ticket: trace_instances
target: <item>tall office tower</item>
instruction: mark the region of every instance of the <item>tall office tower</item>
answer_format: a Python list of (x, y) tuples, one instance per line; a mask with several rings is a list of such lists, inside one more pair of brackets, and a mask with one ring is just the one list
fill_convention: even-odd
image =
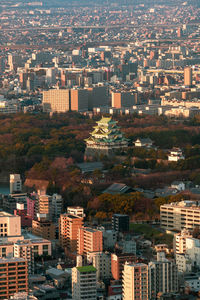
[(20, 174), (10, 174), (10, 194), (16, 193), (20, 193), (22, 190), (22, 182)]
[(43, 91), (43, 99), (42, 104), (43, 102), (43, 108), (44, 112), (53, 112), (64, 113), (70, 110), (70, 93), (69, 89), (51, 89), (47, 91)]
[(148, 264), (149, 274), (149, 298), (152, 299), (156, 298), (158, 293), (166, 293), (177, 292), (178, 290), (178, 272), (177, 267), (175, 263), (165, 258), (165, 254), (161, 252), (162, 253), (158, 253), (158, 257), (156, 262), (151, 262)]
[(112, 107), (119, 108), (125, 107), (126, 108), (130, 108), (137, 103), (137, 93), (135, 92), (112, 92), (111, 96), (112, 98)]
[(191, 67), (188, 67), (184, 68), (184, 85), (187, 86), (191, 87), (192, 85), (192, 69)]
[(89, 252), (87, 255), (87, 260), (88, 264), (91, 264), (96, 268), (97, 272), (97, 281), (108, 279), (109, 279), (112, 277), (111, 270), (111, 254), (108, 252)]
[(118, 232), (128, 232), (129, 230), (129, 217), (128, 215), (118, 214), (114, 214), (112, 217), (112, 229)]
[(89, 110), (93, 110), (94, 107), (100, 107), (102, 106), (107, 107), (109, 106), (109, 102), (108, 89), (106, 86), (96, 85), (98, 86), (95, 86), (87, 88), (88, 92), (88, 108)]
[(97, 298), (97, 285), (96, 274), (96, 270), (97, 269), (92, 266), (85, 266), (81, 267), (76, 267), (72, 268), (72, 299), (75, 300), (96, 300)]
[(123, 291), (123, 300), (148, 300), (148, 266), (145, 264), (141, 263), (133, 264), (125, 263), (124, 267), (123, 276), (123, 283), (122, 287)]
[(62, 212), (63, 204), (63, 199), (61, 195), (57, 194), (53, 194), (52, 197), (52, 218), (53, 222), (57, 223), (60, 216)]
[(13, 295), (18, 292), (28, 292), (29, 288), (28, 287), (28, 261), (22, 258), (2, 258), (4, 259), (0, 259), (0, 272), (1, 284), (0, 295), (0, 299), (8, 299)]
[(39, 195), (38, 202), (38, 208), (37, 210), (39, 214), (44, 215), (44, 216), (47, 220), (51, 220), (52, 218), (52, 196), (46, 195)]
[(77, 246), (77, 250), (78, 254), (86, 256), (88, 252), (95, 252), (97, 251), (102, 252), (103, 250), (103, 235), (102, 231), (88, 227), (81, 227), (83, 228), (79, 228), (78, 233)]
[(85, 89), (71, 89), (71, 110), (74, 111), (87, 111), (88, 109), (88, 91)]
[(71, 252), (76, 252), (77, 250), (77, 236), (79, 228), (81, 228), (83, 225), (83, 218), (77, 217), (73, 215), (70, 215), (65, 213), (60, 215), (59, 224), (59, 239), (61, 247), (66, 248)]
[(9, 240), (10, 239), (19, 239), (21, 236), (21, 217), (17, 215), (16, 216), (8, 213), (6, 212), (0, 212), (0, 235), (1, 239), (4, 237)]
[(124, 264), (127, 262), (131, 263), (135, 263), (136, 259), (136, 256), (132, 253), (129, 253), (125, 254), (111, 254), (111, 269), (112, 277), (116, 280), (120, 280), (122, 279), (122, 275), (124, 268)]

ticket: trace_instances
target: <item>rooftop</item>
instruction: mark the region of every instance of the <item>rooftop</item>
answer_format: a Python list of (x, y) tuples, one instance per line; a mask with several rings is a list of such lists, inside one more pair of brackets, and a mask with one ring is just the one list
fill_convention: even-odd
[(89, 272), (93, 273), (91, 272), (96, 272), (96, 268), (92, 266), (83, 266), (81, 267), (77, 267), (77, 270), (81, 273), (91, 273)]

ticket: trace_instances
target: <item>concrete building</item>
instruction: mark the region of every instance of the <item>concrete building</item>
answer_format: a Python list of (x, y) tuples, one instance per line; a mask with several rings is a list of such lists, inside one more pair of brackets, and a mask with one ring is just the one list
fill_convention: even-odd
[(10, 194), (16, 193), (20, 193), (22, 190), (22, 182), (20, 174), (10, 174)]
[(55, 224), (50, 221), (40, 217), (39, 215), (39, 218), (37, 220), (33, 220), (32, 223), (32, 233), (37, 236), (39, 236), (45, 238), (49, 240), (54, 240), (56, 236), (55, 233)]
[(112, 229), (118, 232), (128, 232), (129, 230), (129, 216), (127, 215), (117, 214), (113, 214), (112, 219)]
[(75, 89), (71, 89), (71, 110), (73, 111), (77, 111), (79, 112), (84, 111), (88, 111), (88, 91), (85, 89), (77, 89), (73, 88)]
[(97, 279), (98, 281), (108, 279), (112, 277), (111, 270), (111, 257), (110, 253), (106, 252), (88, 252), (87, 255), (87, 260), (88, 264), (91, 264), (96, 268), (97, 272)]
[(145, 264), (140, 263), (136, 264), (130, 264), (126, 262), (124, 266), (123, 277), (123, 284), (122, 288), (123, 292), (123, 300), (148, 300), (148, 266)]
[(125, 108), (129, 108), (133, 107), (133, 105), (137, 104), (137, 93), (133, 92), (121, 91), (123, 92), (112, 92), (111, 95), (112, 107), (117, 108), (119, 109), (123, 107)]
[(32, 217), (32, 219), (35, 219), (36, 217), (37, 211), (36, 204), (37, 200), (35, 199), (33, 199), (29, 197), (27, 197), (27, 215)]
[(178, 273), (188, 273), (192, 271), (192, 262), (188, 255), (184, 253), (185, 254), (181, 253), (183, 254), (176, 254), (175, 256), (176, 262)]
[(28, 287), (28, 261), (22, 258), (2, 258), (4, 259), (0, 259), (0, 274), (1, 282), (0, 299), (8, 299), (13, 295), (18, 292), (28, 292), (29, 288)]
[(46, 195), (39, 195), (38, 201), (38, 205), (37, 212), (42, 215), (45, 215), (47, 220), (51, 220), (52, 218), (52, 196)]
[(77, 250), (77, 241), (78, 231), (83, 225), (83, 218), (77, 217), (73, 215), (70, 215), (65, 213), (60, 215), (59, 224), (59, 240), (61, 247), (66, 248), (70, 251), (72, 252), (76, 252)]
[(21, 236), (21, 217), (17, 215), (16, 216), (8, 213), (6, 212), (0, 212), (0, 235), (1, 239), (3, 237), (7, 239), (8, 240), (12, 238), (16, 238)]
[(192, 69), (191, 67), (187, 67), (185, 68), (184, 69), (184, 85), (190, 87), (192, 86)]
[(177, 254), (182, 254), (186, 252), (186, 238), (192, 238), (192, 235), (190, 231), (186, 229), (183, 229), (181, 232), (174, 235), (174, 243), (175, 247), (174, 252)]
[(51, 89), (47, 91), (43, 91), (43, 102), (42, 100), (43, 106), (43, 110), (46, 112), (53, 112), (64, 113), (70, 110), (70, 93), (69, 89)]
[(157, 261), (153, 262), (152, 260), (148, 265), (149, 279), (149, 299), (156, 298), (158, 293), (164, 293), (177, 292), (178, 290), (178, 272), (177, 267), (175, 263), (165, 258), (165, 253), (163, 252), (159, 252), (161, 253), (157, 253)]
[(134, 263), (136, 260), (136, 256), (132, 253), (130, 254), (111, 254), (111, 269), (112, 277), (116, 280), (122, 280), (122, 275), (124, 267), (124, 264), (127, 262)]
[(25, 240), (17, 241), (14, 245), (13, 254), (14, 252), (14, 257), (27, 259), (26, 260), (28, 261), (28, 266), (29, 274), (35, 273), (34, 272), (34, 258), (40, 256), (50, 256), (52, 253), (52, 246), (50, 241), (43, 239), (33, 239), (31, 240)]
[(83, 228), (79, 228), (78, 232), (77, 241), (77, 250), (78, 254), (86, 256), (88, 252), (95, 252), (97, 251), (102, 252), (103, 250), (103, 235), (102, 231), (88, 227), (81, 227)]
[(109, 106), (109, 102), (108, 89), (106, 86), (102, 85), (97, 85), (87, 88), (88, 94), (88, 110), (93, 110), (94, 107), (99, 107), (104, 106), (102, 107), (107, 107)]
[(161, 205), (160, 210), (160, 215), (161, 227), (166, 230), (175, 230), (180, 231), (185, 228), (191, 230), (193, 230), (195, 227), (200, 226), (200, 209), (199, 202), (197, 201), (183, 201), (179, 202), (175, 202), (168, 204)]
[(72, 299), (75, 300), (96, 300), (97, 298), (97, 287), (96, 270), (97, 269), (92, 266), (85, 266), (81, 267), (74, 267), (72, 270)]
[(63, 206), (63, 199), (61, 195), (57, 194), (53, 194), (52, 197), (52, 218), (53, 222), (58, 223), (58, 220), (62, 212)]

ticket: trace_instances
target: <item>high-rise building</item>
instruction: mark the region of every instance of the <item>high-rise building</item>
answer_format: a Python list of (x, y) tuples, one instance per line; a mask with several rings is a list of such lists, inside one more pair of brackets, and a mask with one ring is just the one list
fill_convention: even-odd
[(112, 219), (112, 229), (118, 232), (128, 232), (129, 230), (129, 217), (128, 215), (118, 214), (113, 214)]
[(52, 197), (52, 218), (53, 222), (57, 223), (60, 216), (62, 212), (63, 204), (63, 199), (61, 195), (57, 194), (53, 194)]
[(75, 89), (71, 89), (71, 110), (74, 111), (88, 111), (88, 91), (85, 89), (77, 89), (73, 88)]
[(79, 227), (80, 229), (83, 225), (83, 218), (74, 216), (75, 215), (70, 215), (65, 213), (60, 215), (59, 224), (59, 239), (61, 247), (66, 248), (70, 251), (72, 252), (76, 252), (77, 250), (77, 238)]
[(132, 253), (128, 254), (111, 254), (111, 269), (112, 277), (116, 280), (120, 280), (122, 279), (122, 275), (124, 268), (124, 264), (127, 262), (134, 263), (136, 260), (136, 256)]
[(88, 227), (81, 227), (83, 228), (79, 228), (78, 233), (77, 246), (77, 250), (78, 254), (86, 256), (88, 252), (95, 252), (97, 251), (102, 252), (103, 250), (103, 235), (102, 231)]
[(22, 182), (20, 174), (10, 174), (10, 194), (16, 193), (20, 193), (22, 190)]
[(148, 265), (149, 273), (149, 299), (154, 298), (152, 299), (156, 298), (158, 293), (164, 293), (177, 292), (178, 290), (178, 274), (177, 267), (175, 263), (165, 258), (165, 255), (161, 255), (165, 253), (160, 252), (162, 253), (157, 253), (158, 257), (156, 262), (151, 261)]
[(36, 208), (36, 204), (37, 200), (35, 199), (33, 199), (29, 197), (27, 199), (27, 215), (32, 217), (33, 220), (34, 218), (35, 220), (37, 211)]
[(51, 220), (52, 216), (52, 196), (46, 195), (39, 195), (38, 202), (38, 210), (37, 208), (38, 213), (45, 216), (47, 218), (45, 219)]
[(97, 279), (98, 281), (102, 280), (109, 279), (112, 277), (111, 270), (111, 254), (108, 252), (88, 252), (87, 255), (87, 260), (88, 264), (91, 264), (96, 268), (97, 272)]
[(51, 89), (47, 91), (43, 91), (43, 102), (42, 100), (43, 106), (43, 110), (46, 112), (53, 112), (64, 113), (70, 110), (70, 93), (69, 89)]
[(96, 270), (97, 269), (92, 266), (85, 266), (81, 267), (74, 267), (72, 270), (72, 299), (75, 300), (96, 300), (97, 298), (97, 287)]
[(13, 295), (18, 292), (28, 292), (29, 288), (28, 287), (28, 261), (22, 258), (3, 258), (1, 259), (0, 260), (0, 275), (1, 281), (0, 288), (1, 286), (0, 293), (0, 299), (8, 299)]
[(191, 87), (192, 85), (192, 69), (191, 67), (188, 67), (184, 68), (184, 85), (187, 86)]
[(146, 264), (140, 263), (134, 264), (130, 264), (126, 262), (124, 266), (123, 277), (123, 283), (122, 287), (123, 293), (123, 300), (148, 300), (148, 267)]

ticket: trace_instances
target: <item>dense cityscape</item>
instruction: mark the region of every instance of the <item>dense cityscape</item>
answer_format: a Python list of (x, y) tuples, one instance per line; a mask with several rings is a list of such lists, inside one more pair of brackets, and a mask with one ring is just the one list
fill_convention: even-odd
[(200, 4), (199, 0), (149, 0), (107, 0), (103, 1), (31, 0), (0, 0), (0, 299), (37, 300), (55, 299), (78, 300), (187, 300), (200, 299)]

